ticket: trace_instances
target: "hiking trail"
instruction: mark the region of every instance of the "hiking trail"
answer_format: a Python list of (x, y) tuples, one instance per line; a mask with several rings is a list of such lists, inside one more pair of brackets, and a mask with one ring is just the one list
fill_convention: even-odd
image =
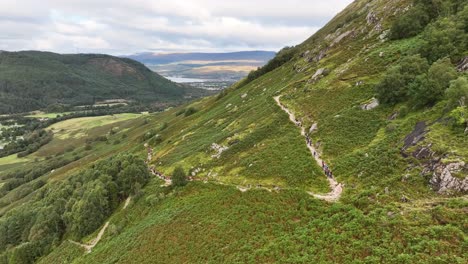
[[(301, 129), (301, 135), (306, 138), (306, 144), (312, 156), (320, 167), (322, 167), (322, 160), (319, 153), (312, 144), (308, 144), (307, 137), (305, 127), (299, 122), (297, 120), (294, 114), (279, 101), (281, 96), (277, 96), (273, 98), (277, 104), (281, 109), (287, 113), (291, 122), (292, 122)], [(331, 190), (329, 193), (321, 195), (312, 193), (313, 192), (307, 192), (311, 195), (319, 199), (332, 202), (339, 200), (340, 197), (343, 190), (343, 184), (339, 183), (332, 177), (327, 177)]]
[[(96, 237), (86, 244), (80, 243), (72, 240), (68, 240), (69, 242), (73, 244), (84, 248), (86, 254), (91, 253), (92, 250), (97, 244), (101, 239), (104, 234), (110, 223), (108, 220), (101, 229)], [(129, 196), (126, 200), (122, 209), (123, 210), (125, 210), (129, 204), (131, 200), (131, 196)]]

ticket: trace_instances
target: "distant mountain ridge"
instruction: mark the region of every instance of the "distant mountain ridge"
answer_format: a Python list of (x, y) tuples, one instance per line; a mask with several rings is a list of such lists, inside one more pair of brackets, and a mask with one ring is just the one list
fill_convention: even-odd
[(242, 51), (238, 52), (218, 53), (177, 53), (157, 54), (149, 52), (141, 53), (122, 57), (133, 59), (146, 64), (165, 64), (183, 61), (197, 60), (206, 61), (212, 61), (235, 60), (253, 60), (266, 62), (273, 58), (276, 54), (276, 52), (268, 51)]

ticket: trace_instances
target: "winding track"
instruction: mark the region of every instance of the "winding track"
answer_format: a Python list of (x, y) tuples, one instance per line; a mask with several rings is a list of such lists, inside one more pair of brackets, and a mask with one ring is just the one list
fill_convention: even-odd
[[(295, 115), (280, 102), (280, 96), (276, 96), (274, 99), (279, 107), (288, 114), (290, 121), (292, 122), (301, 129), (301, 135), (305, 138), (306, 144), (312, 156), (320, 167), (322, 167), (322, 160), (319, 153), (312, 144), (308, 144), (307, 140), (306, 131), (302, 125), (296, 121)], [(324, 200), (330, 202), (334, 202), (338, 201), (341, 196), (343, 189), (343, 184), (339, 183), (332, 177), (327, 177), (331, 190), (329, 193), (323, 194), (318, 194), (311, 192), (307, 192), (308, 194), (313, 196), (318, 199)], [(144, 145), (148, 151), (148, 155), (146, 163), (151, 174), (165, 181), (165, 184), (161, 186), (167, 186), (171, 185), (170, 177), (165, 176), (161, 173), (156, 171), (155, 166), (150, 166), (151, 158), (152, 160), (153, 149), (146, 144)], [(222, 185), (226, 185), (235, 186), (239, 191), (244, 192), (249, 191), (251, 188), (262, 189), (266, 190), (270, 192), (275, 191), (279, 191), (282, 189), (279, 187), (269, 188), (264, 186), (258, 185), (256, 187), (236, 185), (227, 184), (223, 182), (217, 181), (213, 182), (214, 183)]]
[[(311, 195), (319, 199), (320, 199), (332, 202), (339, 200), (340, 197), (343, 190), (343, 184), (339, 183), (332, 177), (327, 177), (331, 190), (329, 193), (321, 195), (312, 193), (313, 192), (307, 192)], [(305, 138), (307, 137), (305, 128), (299, 123), (297, 123), (295, 115), (280, 102), (280, 96), (276, 96), (274, 99), (279, 107), (288, 114), (290, 121), (292, 122), (301, 129), (301, 135)], [(308, 144), (306, 139), (306, 144), (312, 156), (320, 167), (322, 167), (322, 160), (318, 151), (314, 148), (313, 144)]]
[[(103, 227), (101, 229), (96, 237), (87, 244), (80, 243), (72, 240), (67, 240), (71, 243), (84, 248), (86, 253), (90, 253), (92, 250), (97, 244), (101, 239), (105, 231), (108, 227), (110, 223), (108, 220)], [(122, 209), (123, 210), (125, 210), (129, 204), (131, 200), (131, 196), (129, 196), (126, 200)]]

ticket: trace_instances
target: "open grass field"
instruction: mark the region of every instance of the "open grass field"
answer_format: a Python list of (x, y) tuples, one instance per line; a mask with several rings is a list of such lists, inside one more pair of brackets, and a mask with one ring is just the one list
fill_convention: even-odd
[(124, 113), (124, 114), (109, 115), (105, 116), (89, 117), (85, 117), (75, 118), (63, 121), (52, 125), (48, 128), (54, 132), (54, 136), (60, 139), (75, 138), (86, 136), (91, 129), (108, 125), (136, 118), (142, 116), (139, 114)]

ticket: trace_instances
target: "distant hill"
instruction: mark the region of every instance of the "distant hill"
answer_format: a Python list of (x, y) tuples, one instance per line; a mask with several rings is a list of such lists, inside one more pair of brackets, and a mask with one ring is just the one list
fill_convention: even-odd
[(273, 58), (276, 53), (271, 51), (240, 51), (242, 52), (220, 53), (176, 53), (158, 54), (147, 52), (128, 56), (124, 56), (133, 59), (146, 64), (152, 64), (156, 65), (161, 64), (167, 64), (176, 62), (187, 61), (201, 60), (202, 61), (214, 61), (237, 60), (251, 60), (262, 61), (266, 62)]
[(110, 99), (124, 99), (146, 104), (153, 103), (164, 103), (181, 101), (199, 90), (190, 89), (172, 82), (153, 72), (142, 64), (131, 59), (95, 54), (74, 54), (64, 55), (47, 52), (29, 51), (19, 52), (0, 52), (0, 113), (24, 112), (44, 108), (52, 104), (59, 103), (73, 105), (88, 105), (98, 101)]
[[(252, 71), (263, 66), (275, 56), (276, 52), (266, 51), (240, 51), (242, 52), (220, 53), (173, 53), (165, 54), (143, 53), (127, 56), (142, 63), (143, 63), (152, 70), (170, 79), (177, 77), (173, 80), (182, 81), (180, 77), (185, 78), (203, 80), (208, 82), (210, 87), (213, 85), (219, 89), (230, 85), (246, 76)], [(197, 83), (192, 83), (192, 85), (200, 85)]]

